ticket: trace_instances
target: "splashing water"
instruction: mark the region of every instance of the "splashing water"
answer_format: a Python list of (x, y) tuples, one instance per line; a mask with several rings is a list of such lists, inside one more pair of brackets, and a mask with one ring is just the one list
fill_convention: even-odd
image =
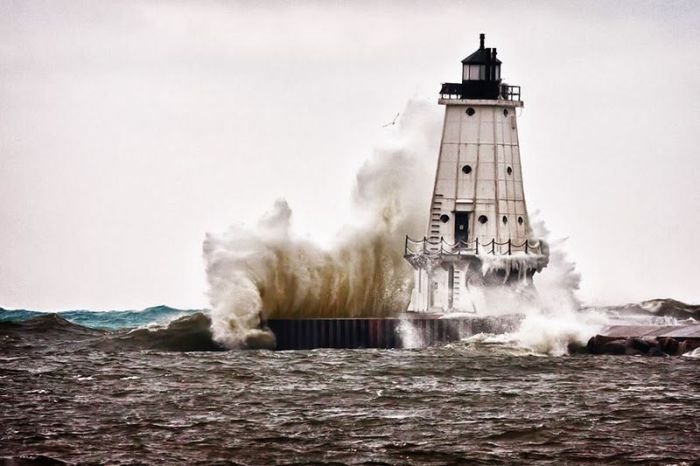
[[(568, 343), (585, 344), (588, 339), (600, 331), (607, 321), (607, 317), (603, 313), (582, 309), (581, 304), (576, 295), (581, 279), (580, 274), (576, 271), (575, 264), (568, 259), (564, 246), (566, 239), (549, 240), (549, 265), (535, 279), (536, 293), (531, 308), (526, 310), (524, 319), (514, 336), (520, 344), (541, 353), (556, 355), (566, 354)], [(542, 220), (537, 218), (538, 214), (534, 213), (532, 226), (535, 237), (548, 238), (550, 234)]]
[(425, 223), (424, 215), (432, 186), (429, 165), (433, 162), (436, 143), (426, 136), (439, 134), (437, 114), (430, 111), (432, 104), (426, 101), (410, 101), (405, 109), (395, 140), (377, 151), (358, 171), (353, 199), (358, 215), (365, 221), (340, 235), (339, 242), (327, 249), (309, 241), (297, 238), (289, 226), (293, 211), (284, 199), (280, 199), (252, 230), (233, 225), (224, 235), (207, 234), (203, 247), (210, 290), (212, 329), (215, 340), (230, 348), (274, 346), (274, 336), (263, 328), (264, 321), (273, 318), (330, 317), (372, 317), (394, 315), (406, 310), (412, 284), (412, 268), (403, 260), (403, 238), (405, 234), (420, 231)]
[[(484, 315), (504, 315), (516, 313), (525, 316), (515, 332), (502, 337), (512, 344), (540, 353), (555, 355), (565, 354), (570, 343), (585, 344), (588, 339), (600, 331), (608, 319), (604, 313), (593, 310), (583, 310), (576, 294), (580, 281), (580, 276), (575, 268), (575, 264), (568, 259), (564, 248), (565, 240), (548, 240), (549, 252), (549, 264), (534, 279), (535, 291), (523, 280), (517, 285), (506, 287), (496, 287), (472, 288), (471, 295), (478, 313)], [(532, 223), (533, 237), (546, 239), (550, 236), (542, 220), (537, 220), (536, 212)]]
[(424, 341), (420, 333), (413, 323), (406, 319), (406, 318), (401, 319), (398, 327), (398, 331), (400, 336), (403, 348), (408, 349), (413, 349), (422, 348), (426, 346)]
[(700, 359), (700, 348), (697, 348), (693, 350), (682, 355), (683, 357), (693, 359)]
[[(431, 192), (437, 142), (430, 138), (440, 134), (439, 121), (429, 101), (411, 101), (404, 112), (394, 139), (376, 151), (357, 173), (353, 198), (358, 224), (340, 234), (338, 242), (327, 249), (297, 237), (291, 229), (292, 210), (284, 199), (279, 199), (253, 229), (235, 225), (222, 235), (207, 234), (203, 248), (210, 288), (212, 331), (216, 341), (229, 348), (274, 347), (274, 336), (263, 324), (269, 318), (355, 317), (379, 317), (399, 314), (407, 308), (413, 284), (412, 270), (403, 258), (403, 240), (405, 234), (421, 236)], [(571, 341), (583, 343), (605, 324), (604, 314), (597, 312), (583, 312), (575, 295), (580, 277), (564, 252), (562, 240), (550, 243), (549, 265), (535, 279), (536, 292), (522, 279), (521, 286), (499, 287), (472, 287), (469, 291), (473, 307), (481, 315), (525, 314), (518, 330), (505, 338), (537, 353), (563, 354)], [(420, 338), (411, 338), (411, 325), (407, 323), (400, 328), (410, 346), (421, 346)], [(535, 238), (546, 238), (548, 234), (541, 220), (532, 223)]]

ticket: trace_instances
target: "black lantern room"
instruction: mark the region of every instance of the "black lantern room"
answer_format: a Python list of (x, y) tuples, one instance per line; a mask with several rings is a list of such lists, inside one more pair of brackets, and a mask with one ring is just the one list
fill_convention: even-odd
[(501, 78), (501, 61), (497, 59), (497, 48), (485, 48), (485, 34), (481, 33), (480, 38), (480, 48), (462, 61), (462, 83), (443, 83), (440, 92), (442, 99), (484, 99), (493, 100), (502, 99), (520, 101), (520, 87), (503, 84)]
[(496, 48), (485, 48), (485, 33), (480, 34), (480, 48), (462, 61), (462, 92), (463, 98), (480, 99), (497, 99), (499, 95), (501, 79), (500, 75), (501, 71), (501, 61), (497, 59), (497, 52)]

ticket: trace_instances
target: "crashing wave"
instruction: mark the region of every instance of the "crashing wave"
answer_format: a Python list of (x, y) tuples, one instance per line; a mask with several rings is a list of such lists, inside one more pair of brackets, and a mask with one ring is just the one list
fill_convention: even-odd
[(204, 242), (203, 250), (207, 268), (213, 332), (217, 341), (230, 348), (245, 346), (246, 340), (260, 333), (262, 324), (268, 319), (285, 318), (370, 317), (396, 316), (407, 308), (412, 284), (412, 271), (403, 258), (404, 234), (420, 230), (425, 223), (416, 208), (429, 197), (431, 186), (426, 167), (434, 148), (426, 139), (426, 135), (438, 134), (438, 130), (425, 131), (424, 126), (440, 124), (438, 120), (424, 110), (430, 106), (425, 102), (410, 102), (403, 114), (396, 142), (377, 151), (358, 171), (353, 199), (356, 208), (353, 217), (363, 219), (352, 226), (343, 228), (338, 240), (330, 249), (296, 237), (291, 227), (292, 210), (284, 199), (278, 200), (270, 212), (262, 217), (255, 228), (232, 227), (222, 235), (208, 234)]

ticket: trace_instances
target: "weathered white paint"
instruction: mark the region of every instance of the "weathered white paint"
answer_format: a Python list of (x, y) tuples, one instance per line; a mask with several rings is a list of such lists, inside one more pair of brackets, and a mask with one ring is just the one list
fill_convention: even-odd
[[(455, 214), (468, 213), (468, 243), (474, 244), (477, 239), (482, 247), (480, 254), (486, 253), (486, 245), (494, 241), (504, 243), (510, 240), (514, 244), (522, 244), (530, 239), (530, 229), (522, 178), (516, 110), (524, 106), (522, 101), (442, 99), (438, 102), (445, 106), (445, 116), (426, 238), (434, 242), (456, 243), (455, 232)], [(431, 259), (427, 266), (415, 267), (415, 285), (410, 309), (420, 311), (457, 309), (470, 311), (472, 306), (468, 284), (469, 268), (475, 266), (473, 261), (453, 257)], [(523, 255), (517, 257), (505, 257), (497, 263), (522, 267)], [(508, 253), (508, 246), (495, 246), (496, 255)], [(533, 261), (538, 270), (546, 263), (546, 257), (539, 254), (540, 262)], [(434, 253), (440, 248), (432, 245), (427, 249)], [(472, 168), (468, 174), (462, 170), (467, 164)], [(481, 216), (488, 218), (485, 223), (478, 222)], [(447, 222), (440, 220), (444, 215), (449, 218)], [(469, 108), (475, 110), (471, 116), (467, 112)], [(471, 252), (472, 259), (480, 255)]]
[[(527, 238), (529, 224), (524, 194), (518, 141), (516, 109), (523, 106), (522, 102), (495, 100), (458, 100), (440, 99), (440, 103), (446, 106), (444, 125), (433, 197), (433, 205), (441, 201), (439, 212), (432, 210), (427, 237), (436, 241), (441, 239), (454, 244), (454, 214), (461, 211), (470, 213), (468, 242), (473, 242), (477, 237), (483, 245), (494, 239), (500, 242), (511, 240), (515, 243), (523, 243)], [(461, 169), (466, 165), (471, 165), (471, 173), (465, 174)], [(445, 223), (439, 220), (440, 215), (448, 215), (451, 219)], [(484, 224), (477, 222), (482, 214), (489, 220)], [(475, 112), (471, 117), (466, 112), (468, 108), (473, 108)], [(523, 218), (523, 224), (518, 223), (518, 216)], [(503, 224), (503, 217), (507, 218), (507, 223)], [(438, 234), (430, 233), (437, 230)]]

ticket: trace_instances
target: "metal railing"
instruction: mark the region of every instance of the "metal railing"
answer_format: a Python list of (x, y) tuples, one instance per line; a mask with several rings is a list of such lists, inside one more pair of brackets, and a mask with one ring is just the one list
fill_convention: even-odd
[(443, 83), (441, 87), (440, 93), (440, 97), (444, 99), (462, 99), (463, 92), (462, 83)]
[(453, 244), (446, 241), (441, 237), (439, 241), (432, 241), (425, 237), (421, 240), (415, 240), (406, 235), (405, 242), (404, 256), (415, 256), (424, 255), (438, 257), (445, 255), (461, 257), (490, 254), (491, 255), (511, 255), (517, 252), (522, 252), (526, 254), (542, 254), (542, 242), (538, 240), (535, 241), (527, 240), (521, 243), (515, 243), (510, 239), (505, 242), (498, 242), (494, 239), (487, 243), (480, 242), (478, 238), (474, 242), (460, 241)]
[(521, 101), (521, 90), (520, 86), (513, 86), (505, 84), (501, 84), (501, 90), (500, 94), (505, 100), (516, 101)]
[[(457, 100), (464, 99), (463, 83), (442, 83), (440, 91), (440, 98), (448, 100)], [(514, 101), (521, 101), (521, 87), (507, 84), (501, 84), (500, 87), (499, 96), (505, 100)]]

